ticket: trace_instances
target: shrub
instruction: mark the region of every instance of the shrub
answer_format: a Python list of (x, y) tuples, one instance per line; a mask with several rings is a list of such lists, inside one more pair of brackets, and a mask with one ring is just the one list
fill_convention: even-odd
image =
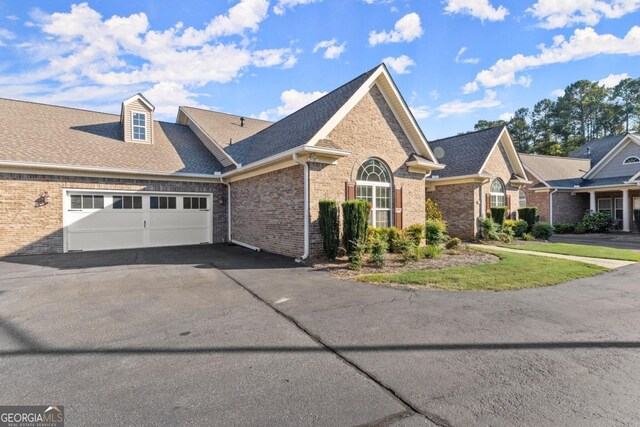
[(492, 218), (485, 218), (481, 220), (480, 226), (480, 230), (481, 238), (485, 240), (499, 240), (498, 229), (498, 225), (494, 222)]
[(387, 251), (388, 244), (386, 239), (382, 237), (374, 237), (370, 243), (371, 259), (375, 265), (375, 266), (380, 268), (384, 266), (384, 256)]
[(446, 249), (450, 249), (448, 250), (454, 249), (460, 246), (461, 244), (461, 240), (458, 238), (454, 237), (447, 241), (445, 245)]
[(530, 241), (534, 240), (534, 237), (529, 233), (524, 233), (522, 236), (522, 240), (526, 241)]
[(512, 240), (513, 236), (509, 233), (501, 232), (499, 236), (499, 240), (504, 243), (510, 243)]
[(404, 231), (407, 236), (413, 240), (416, 246), (419, 246), (421, 242), (425, 232), (425, 226), (421, 224), (414, 224), (407, 227)]
[(554, 232), (557, 234), (569, 234), (574, 233), (576, 228), (576, 224), (558, 224), (554, 225)]
[(396, 243), (400, 238), (401, 234), (400, 230), (395, 227), (387, 227), (386, 230), (387, 230), (388, 248), (389, 252), (394, 253), (398, 252), (397, 251), (396, 247)]
[(437, 202), (431, 199), (427, 199), (425, 203), (425, 212), (426, 210), (425, 219), (426, 221), (431, 220), (441, 220), (443, 219), (441, 210), (439, 208)]
[(349, 255), (349, 261), (350, 263), (349, 268), (353, 270), (358, 270), (362, 268), (363, 264), (363, 260), (366, 249), (366, 243), (361, 241), (360, 242), (354, 241), (352, 243), (352, 251)]
[(501, 231), (502, 230), (503, 232), (507, 232), (512, 235), (513, 235), (514, 231), (514, 227), (516, 226), (517, 222), (516, 220), (508, 219), (506, 219), (502, 225)]
[(582, 234), (586, 233), (586, 229), (583, 223), (581, 222), (580, 222), (575, 225), (574, 232), (576, 234)]
[(514, 225), (513, 228), (513, 235), (516, 237), (521, 238), (526, 232), (528, 228), (528, 224), (526, 221), (522, 220), (517, 220)]
[(442, 251), (439, 245), (426, 245), (426, 246), (418, 248), (417, 249), (418, 254), (418, 258), (423, 259), (428, 258), (426, 259), (436, 258), (440, 256)]
[(492, 207), (490, 208), (491, 212), (491, 216), (494, 222), (501, 226), (504, 222), (506, 218), (507, 208), (506, 206), (500, 206), (498, 207)]
[(366, 244), (368, 213), (369, 209), (367, 201), (361, 200), (349, 200), (342, 203), (343, 215), (343, 238), (344, 246), (349, 256), (355, 250), (355, 246), (360, 243)]
[(412, 261), (416, 261), (418, 258), (417, 247), (415, 244), (414, 240), (408, 237), (404, 233), (399, 236), (396, 242), (396, 248), (397, 252), (401, 257), (405, 263)]
[(534, 238), (548, 240), (552, 236), (554, 229), (552, 225), (548, 223), (544, 222), (539, 222), (534, 225), (534, 227), (532, 231), (532, 235)]
[(430, 219), (426, 221), (425, 232), (426, 243), (430, 245), (436, 245), (442, 243), (446, 238), (446, 228), (447, 230), (446, 222), (440, 219)]
[(600, 233), (607, 232), (612, 223), (612, 219), (609, 213), (605, 212), (595, 212), (587, 211), (583, 217), (581, 223), (583, 228), (585, 232), (590, 233)]
[(538, 209), (535, 207), (528, 207), (524, 208), (518, 208), (518, 215), (519, 219), (526, 221), (528, 225), (527, 232), (531, 232), (537, 220), (538, 216)]
[(339, 231), (338, 208), (336, 200), (321, 200), (319, 203), (319, 225), (323, 243), (323, 249), (325, 256), (329, 259), (335, 259), (337, 255), (339, 246)]

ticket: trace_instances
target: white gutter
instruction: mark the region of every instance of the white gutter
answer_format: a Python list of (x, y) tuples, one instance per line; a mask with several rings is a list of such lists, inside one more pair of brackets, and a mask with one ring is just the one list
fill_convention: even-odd
[(303, 165), (304, 171), (304, 253), (300, 258), (296, 258), (296, 262), (300, 263), (308, 258), (309, 254), (309, 225), (310, 221), (309, 202), (309, 168), (308, 163), (300, 160), (297, 153), (294, 153), (292, 157), (294, 162)]
[(232, 239), (232, 231), (231, 226), (232, 228), (231, 213), (231, 188), (230, 183), (224, 182), (222, 178), (219, 178), (221, 184), (226, 185), (227, 189), (227, 197), (228, 195), (227, 204), (227, 242), (253, 250), (259, 253), (260, 248), (252, 245), (237, 241)]
[(557, 192), (558, 190), (559, 189), (554, 189), (554, 190), (550, 192), (549, 197), (550, 199), (549, 203), (550, 209), (549, 221), (550, 225), (553, 225), (553, 194)]

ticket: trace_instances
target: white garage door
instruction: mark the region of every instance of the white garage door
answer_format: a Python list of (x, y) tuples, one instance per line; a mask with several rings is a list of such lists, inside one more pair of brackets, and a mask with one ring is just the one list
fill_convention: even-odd
[(211, 194), (192, 193), (151, 193), (107, 192), (83, 190), (65, 190), (63, 210), (64, 238), (64, 251), (82, 251), (196, 244), (205, 243), (212, 243), (212, 201)]

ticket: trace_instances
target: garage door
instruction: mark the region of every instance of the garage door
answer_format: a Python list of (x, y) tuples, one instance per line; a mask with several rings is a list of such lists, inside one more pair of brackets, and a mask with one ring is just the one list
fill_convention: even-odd
[(211, 194), (201, 193), (144, 193), (108, 192), (77, 190), (65, 190), (63, 210), (64, 238), (64, 251), (82, 251), (196, 244), (212, 243), (212, 229)]

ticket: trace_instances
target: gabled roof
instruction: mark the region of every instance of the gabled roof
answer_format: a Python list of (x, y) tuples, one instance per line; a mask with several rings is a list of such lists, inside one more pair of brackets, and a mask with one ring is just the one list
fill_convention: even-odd
[(589, 159), (563, 157), (546, 155), (528, 154), (521, 153), (520, 157), (524, 165), (528, 172), (544, 184), (550, 181), (578, 179), (583, 177), (589, 171), (591, 163)]
[(153, 122), (154, 144), (124, 142), (122, 126), (118, 115), (0, 98), (0, 113), (3, 123), (0, 127), (0, 161), (138, 171), (142, 172), (165, 173), (212, 174), (223, 169), (221, 165), (187, 126), (157, 121)]
[(591, 165), (594, 166), (602, 160), (626, 135), (622, 134), (587, 142), (581, 146), (581, 147), (569, 154), (569, 157), (576, 158), (591, 159)]
[[(623, 177), (616, 177), (593, 179), (592, 180), (579, 178), (571, 179), (552, 180), (547, 183), (553, 188), (586, 188), (604, 186), (623, 185), (633, 177), (630, 176)], [(540, 188), (542, 186), (536, 186), (536, 188)]]
[(257, 133), (237, 143), (226, 147), (225, 151), (237, 162), (244, 165), (269, 157), (305, 144), (315, 135), (351, 97), (376, 70), (377, 67), (352, 80), (288, 116)]
[(622, 136), (622, 137), (615, 146), (613, 146), (596, 164), (592, 163), (592, 167), (590, 171), (584, 177), (590, 179), (596, 177), (603, 167), (611, 161), (623, 148), (629, 144), (635, 144), (640, 145), (640, 141), (639, 134), (633, 134), (629, 133)]
[(439, 178), (448, 178), (452, 177), (479, 174), (502, 133), (504, 129), (504, 125), (458, 135), (437, 140), (431, 141), (430, 144), (439, 161), (446, 164), (446, 168), (438, 172)]
[[(272, 125), (273, 122), (213, 111), (192, 107), (184, 106), (179, 107), (178, 122), (182, 123), (180, 113), (183, 113), (194, 122), (211, 138), (219, 145), (223, 148), (236, 143), (249, 137)], [(244, 119), (244, 126), (241, 126), (241, 119)]]

